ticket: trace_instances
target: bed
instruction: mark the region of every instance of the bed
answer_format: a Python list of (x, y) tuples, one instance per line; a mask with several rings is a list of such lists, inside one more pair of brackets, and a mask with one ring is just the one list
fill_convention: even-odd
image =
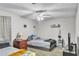
[[(35, 56), (35, 53), (34, 52), (28, 51), (26, 50), (25, 53), (23, 53), (19, 55), (13, 55), (13, 53), (19, 52), (18, 53), (22, 51), (24, 51), (22, 49), (18, 49), (13, 47), (5, 47), (5, 48), (0, 49), (0, 56)], [(18, 52), (18, 51), (20, 51)]]
[[(1, 39), (0, 37), (0, 56), (31, 56), (35, 56), (35, 53), (34, 52), (23, 49), (18, 49), (10, 46), (9, 42), (7, 41), (3, 41), (2, 37)], [(15, 54), (16, 54), (17, 55), (15, 55)]]
[(54, 48), (56, 47), (56, 41), (52, 39), (46, 39), (38, 38), (34, 38), (36, 39), (32, 39), (27, 42), (28, 46), (31, 47), (40, 49), (48, 51), (50, 51)]

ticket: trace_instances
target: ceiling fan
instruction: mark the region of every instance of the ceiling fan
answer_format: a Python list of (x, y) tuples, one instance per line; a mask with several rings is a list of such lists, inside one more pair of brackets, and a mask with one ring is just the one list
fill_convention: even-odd
[[(47, 18), (52, 16), (51, 11), (50, 9), (44, 9), (40, 7), (39, 8), (33, 9), (30, 8), (29, 11), (33, 12), (32, 13), (26, 14), (21, 17), (29, 18), (33, 18), (34, 16), (34, 19), (38, 19), (39, 18), (44, 20), (44, 18)], [(32, 3), (32, 4), (34, 7), (39, 5), (36, 3)]]
[(33, 18), (39, 21), (44, 20), (44, 18), (51, 17), (51, 13), (50, 15), (49, 12), (46, 10), (39, 10), (35, 11), (32, 11), (34, 12), (21, 16), (27, 18), (28, 16), (28, 18), (32, 16), (35, 17)]
[(44, 17), (50, 17), (52, 15), (48, 15), (44, 14), (48, 11), (46, 10), (39, 10), (35, 12), (38, 13), (37, 20), (39, 21), (43, 21), (44, 19)]

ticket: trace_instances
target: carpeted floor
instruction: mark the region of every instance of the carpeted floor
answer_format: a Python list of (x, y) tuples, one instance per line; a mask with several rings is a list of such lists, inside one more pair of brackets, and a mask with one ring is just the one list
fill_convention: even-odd
[(36, 53), (36, 56), (62, 56), (63, 54), (63, 49), (56, 47), (58, 48), (55, 48), (51, 51), (46, 51), (38, 49), (32, 48), (27, 47), (29, 48), (27, 49)]

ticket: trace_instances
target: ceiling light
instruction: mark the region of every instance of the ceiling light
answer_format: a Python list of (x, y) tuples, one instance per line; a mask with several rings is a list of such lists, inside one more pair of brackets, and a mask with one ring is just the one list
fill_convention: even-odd
[(45, 19), (42, 17), (40, 17), (40, 20), (43, 21)]
[(37, 20), (38, 21), (40, 21), (40, 17), (38, 15)]
[(42, 17), (38, 16), (37, 19), (37, 21), (43, 21), (45, 19)]

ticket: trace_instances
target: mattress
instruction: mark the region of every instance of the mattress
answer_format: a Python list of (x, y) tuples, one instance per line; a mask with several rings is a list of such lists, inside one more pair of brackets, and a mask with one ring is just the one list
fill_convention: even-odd
[(41, 47), (50, 49), (48, 48), (50, 48), (50, 42), (46, 42), (43, 40), (31, 40), (26, 43), (29, 45)]

